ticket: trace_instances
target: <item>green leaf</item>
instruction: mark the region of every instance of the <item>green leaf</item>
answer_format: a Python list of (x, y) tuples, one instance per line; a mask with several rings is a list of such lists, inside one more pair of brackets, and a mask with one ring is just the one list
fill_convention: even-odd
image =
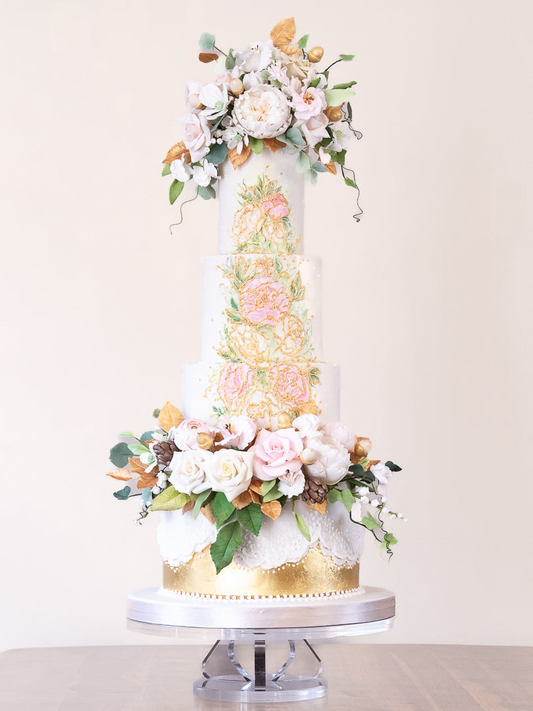
[(258, 139), (250, 136), (249, 139), (249, 144), (251, 149), (255, 154), (259, 154), (262, 152), (264, 144), (263, 143), (262, 139)]
[(158, 418), (160, 413), (160, 409), (159, 408), (155, 408), (152, 413), (152, 417), (156, 418), (156, 419)]
[(311, 169), (306, 173), (306, 174), (311, 184), (311, 185), (315, 185), (317, 182), (318, 178), (318, 174), (315, 170)]
[(170, 186), (169, 191), (169, 199), (171, 206), (175, 202), (181, 193), (184, 187), (184, 182), (174, 179)]
[(384, 537), (384, 540), (389, 546), (396, 545), (398, 542), (397, 538), (391, 533), (386, 533)]
[(210, 554), (216, 569), (217, 575), (224, 568), (231, 563), (235, 549), (239, 547), (242, 543), (242, 533), (240, 524), (236, 521), (224, 526), (219, 530), (216, 541), (210, 545)]
[(299, 514), (293, 511), (294, 516), (296, 520), (297, 525), (300, 531), (307, 541), (311, 541), (310, 533), (303, 517)]
[(355, 96), (355, 92), (348, 89), (330, 89), (325, 91), (325, 95), (326, 101), (328, 106), (339, 106), (344, 103), (348, 101)]
[(170, 165), (168, 164), (164, 164), (164, 166), (162, 170), (162, 176), (165, 176), (170, 174)]
[(363, 478), (367, 478), (367, 472), (365, 472), (364, 468), (358, 463), (359, 464), (352, 465), (349, 467), (349, 471), (353, 476)]
[(202, 199), (207, 200), (216, 198), (216, 192), (212, 186), (202, 187), (204, 186), (199, 186), (197, 189), (198, 194)]
[(312, 165), (311, 167), (313, 171), (318, 172), (328, 172), (328, 171), (327, 167), (323, 163), (319, 161), (315, 161)]
[(134, 438), (135, 436), (133, 432), (129, 431), (123, 431), (118, 434), (118, 437), (130, 437)]
[(320, 77), (314, 77), (309, 84), (310, 87), (316, 88), (320, 82)]
[(309, 171), (310, 167), (310, 161), (309, 157), (305, 151), (300, 151), (297, 158), (296, 164), (296, 168), (297, 172), (301, 173), (305, 173)]
[(356, 55), (339, 54), (340, 58), (344, 61), (352, 61)]
[(338, 84), (332, 87), (333, 90), (344, 89), (348, 89), (353, 86), (357, 84), (357, 82), (355, 81), (349, 81), (351, 82), (341, 83), (343, 84)]
[(235, 66), (235, 58), (233, 55), (233, 48), (230, 48), (227, 54), (227, 56), (225, 62), (225, 69), (229, 71), (231, 71)]
[(151, 511), (172, 511), (181, 509), (190, 499), (189, 495), (178, 492), (171, 484), (153, 499)]
[(137, 443), (133, 443), (128, 445), (130, 452), (136, 456), (141, 456), (141, 455), (149, 452), (149, 449), (143, 444)]
[(332, 151), (333, 150), (328, 151), (333, 161), (340, 165), (344, 166), (345, 164), (346, 149), (342, 149), (344, 150), (338, 152)]
[(221, 492), (217, 492), (211, 504), (211, 512), (215, 520), (217, 528), (220, 528), (229, 518), (235, 510), (235, 506), (228, 500), (225, 494)]
[(202, 50), (207, 51), (214, 49), (214, 45), (216, 40), (214, 35), (204, 32), (201, 36), (199, 41), (199, 45)]
[(113, 495), (116, 499), (121, 500), (127, 500), (131, 492), (131, 487), (127, 486), (124, 487), (124, 488), (118, 491), (113, 493)]
[(236, 519), (242, 526), (251, 532), (256, 536), (258, 535), (262, 525), (263, 515), (260, 504), (252, 503), (242, 509), (236, 511)]
[(129, 458), (133, 452), (130, 449), (128, 444), (124, 443), (119, 443), (113, 447), (110, 451), (110, 460), (115, 466), (119, 468), (123, 468), (127, 466)]
[(299, 39), (297, 43), (297, 47), (300, 49), (306, 49), (308, 42), (309, 38), (309, 34), (305, 34), (302, 38)]
[(147, 487), (142, 490), (142, 501), (146, 504), (147, 504), (151, 497), (152, 491), (150, 487)]
[(213, 489), (207, 489), (207, 490), (199, 494), (196, 499), (193, 511), (193, 517), (196, 519), (205, 503), (211, 494)]
[(279, 499), (283, 494), (279, 490), (277, 484), (277, 480), (273, 480), (275, 485), (263, 496), (263, 503), (267, 503), (274, 500)]
[(148, 440), (152, 440), (154, 432), (152, 431), (146, 431), (140, 436), (141, 441), (145, 442)]
[(352, 506), (355, 501), (355, 498), (351, 491), (347, 488), (339, 490), (340, 489), (331, 489), (328, 495), (328, 500), (332, 503), (339, 501), (345, 506), (348, 512), (350, 512)]
[(402, 468), (393, 462), (389, 460), (384, 464), (393, 472), (397, 472), (402, 471)]
[(298, 146), (305, 145), (305, 140), (303, 137), (301, 131), (296, 127), (294, 126), (289, 128), (286, 132), (287, 137), (293, 144)]
[(350, 187), (357, 189), (358, 189), (356, 183), (352, 180), (346, 177), (344, 179), (345, 184)]
[(228, 148), (225, 142), (221, 143), (216, 143), (210, 146), (210, 148), (206, 156), (206, 160), (214, 165), (218, 165), (222, 163), (227, 158), (228, 154)]
[(375, 529), (375, 528), (379, 528), (380, 526), (377, 520), (369, 513), (368, 512), (364, 518), (363, 518), (361, 522), (367, 529), (371, 531)]
[(275, 479), (267, 481), (263, 481), (261, 485), (261, 495), (264, 496), (275, 486), (276, 486), (277, 481), (278, 480)]

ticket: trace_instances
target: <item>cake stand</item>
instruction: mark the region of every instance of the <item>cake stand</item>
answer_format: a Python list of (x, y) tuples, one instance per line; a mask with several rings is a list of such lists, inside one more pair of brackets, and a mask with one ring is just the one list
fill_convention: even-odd
[[(321, 677), (323, 663), (309, 642), (346, 641), (352, 637), (385, 631), (392, 627), (395, 613), (395, 595), (381, 588), (370, 587), (352, 594), (311, 597), (217, 599), (173, 594), (157, 588), (141, 589), (128, 596), (128, 628), (133, 631), (197, 642), (215, 642), (202, 663), (202, 678), (192, 684), (195, 696), (214, 701), (251, 702), (282, 702), (307, 700), (327, 695), (327, 681)], [(286, 653), (283, 660), (267, 668), (267, 644), (269, 653), (277, 651), (276, 645), (285, 645)]]

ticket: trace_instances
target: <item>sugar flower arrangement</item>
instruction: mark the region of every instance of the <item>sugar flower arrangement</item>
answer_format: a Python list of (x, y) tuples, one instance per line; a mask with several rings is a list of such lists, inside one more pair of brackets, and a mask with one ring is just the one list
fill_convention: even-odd
[(293, 418), (285, 411), (277, 416), (276, 426), (260, 427), (249, 417), (222, 415), (212, 423), (194, 419), (185, 419), (177, 408), (168, 402), (163, 409), (153, 411), (158, 425), (137, 438), (129, 431), (119, 433), (124, 440), (111, 449), (110, 458), (116, 468), (107, 475), (124, 482), (136, 479), (137, 494), (127, 484), (113, 495), (120, 500), (141, 496), (140, 522), (152, 511), (178, 511), (194, 517), (204, 515), (218, 528), (218, 535), (210, 550), (217, 573), (231, 563), (235, 549), (242, 545), (242, 528), (258, 536), (265, 516), (276, 521), (287, 502), (291, 503), (296, 525), (307, 540), (311, 537), (304, 518), (295, 511), (295, 502), (299, 500), (324, 515), (329, 504), (340, 502), (345, 506), (353, 522), (370, 530), (385, 552), (392, 556), (392, 546), (398, 542), (394, 535), (386, 530), (383, 515), (403, 519), (403, 515), (387, 509), (387, 484), (392, 474), (402, 470), (395, 463), (368, 459), (371, 443), (367, 438), (354, 436), (348, 427), (339, 422), (321, 423), (316, 415), (306, 414)]
[(215, 78), (208, 83), (194, 79), (187, 83), (185, 97), (189, 113), (182, 117), (183, 139), (170, 148), (164, 162), (163, 174), (173, 176), (169, 194), (171, 205), (180, 197), (186, 183), (191, 182), (195, 189), (194, 199), (199, 196), (206, 200), (216, 197), (215, 187), (221, 165), (229, 160), (235, 169), (245, 162), (252, 153), (261, 153), (265, 148), (273, 152), (282, 149), (293, 153), (297, 171), (306, 174), (311, 183), (315, 184), (319, 173), (327, 172), (335, 174), (340, 170), (345, 184), (358, 190), (354, 172), (345, 166), (346, 151), (351, 137), (361, 138), (361, 134), (352, 128), (352, 111), (350, 100), (356, 95), (352, 88), (357, 82), (334, 83), (330, 82), (330, 71), (335, 64), (352, 61), (354, 55), (342, 54), (323, 70), (316, 69), (325, 51), (320, 47), (307, 48), (309, 35), (305, 35), (295, 44), (296, 29), (293, 17), (277, 23), (267, 41), (253, 43), (243, 50), (230, 49), (225, 53), (215, 45), (215, 36), (205, 33), (200, 38), (200, 62), (215, 64)]

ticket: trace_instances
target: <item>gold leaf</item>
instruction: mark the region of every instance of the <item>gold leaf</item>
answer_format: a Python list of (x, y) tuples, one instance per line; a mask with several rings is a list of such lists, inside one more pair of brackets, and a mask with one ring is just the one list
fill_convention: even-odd
[(320, 504), (319, 504), (309, 501), (306, 502), (308, 507), (324, 515), (325, 515), (327, 506), (327, 500), (325, 500)]
[(182, 514), (184, 514), (194, 508), (195, 502), (191, 500), (192, 501), (188, 501), (182, 508)]
[(256, 478), (252, 478), (251, 482), (249, 486), (249, 490), (253, 491), (259, 495), (261, 495), (261, 490), (262, 482), (260, 479)]
[(157, 485), (157, 474), (159, 470), (157, 467), (148, 474), (145, 470), (146, 466), (141, 463), (140, 459), (135, 459), (129, 458), (130, 473), (134, 474), (138, 474), (139, 478), (137, 481), (137, 488), (142, 489), (148, 487), (153, 487)]
[(135, 459), (129, 458), (129, 462), (130, 470), (131, 473), (140, 474), (144, 474), (145, 470), (145, 466), (140, 462), (140, 459)]
[(132, 479), (130, 471), (126, 468), (118, 468), (111, 472), (105, 475), (121, 481), (127, 481)]
[(261, 495), (257, 493), (253, 490), (249, 488), (249, 492), (253, 503), (260, 504), (262, 500), (262, 499)]
[(137, 481), (137, 489), (143, 489), (149, 487), (151, 488), (157, 485), (157, 481), (158, 481), (157, 477), (152, 474), (152, 472), (148, 473), (144, 472), (142, 473)]
[(280, 141), (276, 138), (266, 138), (268, 139), (263, 139), (263, 143), (273, 152), (275, 152), (280, 149), (285, 147), (285, 144)]
[(234, 169), (235, 169), (241, 165), (247, 160), (251, 153), (250, 145), (246, 146), (243, 145), (241, 153), (238, 153), (236, 148), (230, 149), (228, 153), (229, 157)]
[(337, 173), (337, 169), (335, 163), (332, 161), (326, 164), (327, 171), (334, 175), (338, 174)]
[(284, 54), (290, 57), (293, 56), (301, 56), (302, 52), (297, 46), (288, 44), (278, 48), (284, 53)]
[(158, 421), (163, 430), (168, 433), (172, 427), (177, 427), (184, 419), (184, 417), (179, 409), (174, 406), (168, 401), (167, 402), (159, 414)]
[(180, 141), (170, 148), (165, 159), (164, 158), (163, 163), (170, 164), (175, 160), (179, 158), (184, 154), (188, 154), (188, 161), (190, 161), (190, 154), (183, 141)]
[(201, 512), (211, 523), (215, 523), (215, 520), (211, 512), (211, 508), (209, 503), (207, 505), (201, 508)]
[(379, 463), (382, 460), (369, 460), (369, 461), (366, 467), (365, 468), (365, 472), (370, 470), (370, 467), (375, 465)]
[(246, 490), (233, 500), (232, 499), (232, 503), (236, 509), (242, 509), (249, 505), (252, 501), (252, 497), (249, 491)]
[(292, 17), (283, 20), (277, 23), (271, 32), (270, 36), (273, 42), (274, 46), (280, 48), (289, 44), (294, 39), (296, 32), (296, 28), (294, 18)]
[(199, 56), (199, 60), (203, 63), (210, 63), (210, 62), (218, 60), (218, 54), (214, 53), (200, 53)]
[(273, 520), (277, 519), (281, 513), (282, 508), (280, 502), (276, 500), (268, 502), (261, 505), (261, 511), (267, 516)]

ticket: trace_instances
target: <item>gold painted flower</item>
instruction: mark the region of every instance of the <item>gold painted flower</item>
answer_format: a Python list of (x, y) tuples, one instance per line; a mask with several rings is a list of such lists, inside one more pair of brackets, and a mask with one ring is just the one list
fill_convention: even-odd
[(295, 357), (301, 351), (305, 341), (306, 335), (304, 325), (300, 319), (292, 314), (288, 314), (285, 318), (277, 322), (274, 328), (274, 336), (278, 344), (277, 348), (286, 358)]
[(234, 216), (233, 232), (239, 244), (244, 244), (254, 238), (260, 232), (266, 218), (260, 206), (247, 203), (237, 211)]
[(275, 243), (276, 244), (282, 244), (287, 237), (287, 230), (285, 224), (282, 220), (268, 220), (265, 224), (263, 228), (265, 235), (267, 240)]
[(259, 365), (269, 360), (269, 342), (262, 333), (255, 328), (245, 323), (231, 325), (229, 331), (231, 341), (235, 349), (242, 360), (252, 365)]

